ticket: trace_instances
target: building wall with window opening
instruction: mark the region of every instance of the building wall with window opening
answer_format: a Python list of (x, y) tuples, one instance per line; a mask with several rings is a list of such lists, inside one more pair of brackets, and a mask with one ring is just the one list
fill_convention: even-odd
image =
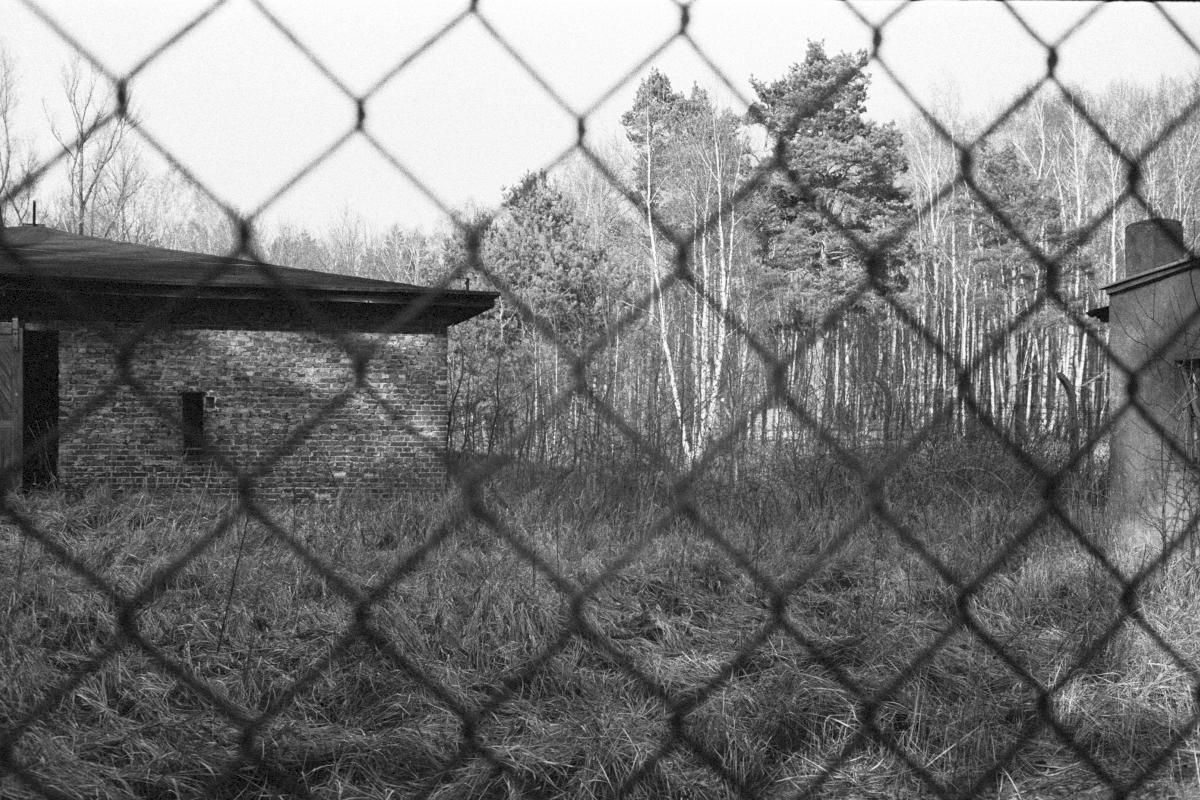
[(58, 450), (58, 481), (67, 486), (109, 485), (224, 490), (233, 488), (235, 470), (255, 475), (257, 490), (275, 495), (317, 496), (346, 489), (376, 493), (439, 486), (444, 480), (443, 455), (447, 430), (446, 335), (357, 336), (355, 343), (372, 351), (360, 386), (352, 359), (337, 340), (313, 334), (286, 332), (177, 330), (154, 333), (136, 347), (130, 365), (137, 390), (117, 380), (117, 346), (91, 331), (73, 326), (59, 331), (61, 420), (78, 419), (78, 423), (65, 429)]
[(492, 307), (496, 293), (398, 284), (81, 237), (36, 225), (3, 229), (0, 243), (0, 477), (9, 488), (47, 483), (79, 489), (100, 485), (134, 488), (234, 491), (239, 476), (249, 480), (257, 494), (275, 497), (321, 497), (348, 490), (381, 494), (438, 486), (445, 480), (444, 454), (448, 426), (447, 329)]

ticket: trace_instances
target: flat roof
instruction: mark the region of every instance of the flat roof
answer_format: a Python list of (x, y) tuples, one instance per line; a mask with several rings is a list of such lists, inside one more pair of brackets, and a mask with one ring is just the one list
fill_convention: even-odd
[(445, 328), (491, 309), (497, 292), (436, 288), (267, 264), (244, 258), (215, 256), (73, 234), (37, 224), (0, 229), (0, 316), (17, 316), (34, 320), (139, 322), (158, 304), (170, 305), (165, 323), (182, 327), (297, 330), (322, 328), (361, 331), (424, 332)]

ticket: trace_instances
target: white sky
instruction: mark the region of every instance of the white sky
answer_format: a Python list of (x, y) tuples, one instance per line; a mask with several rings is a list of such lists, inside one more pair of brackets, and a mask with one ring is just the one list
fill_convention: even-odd
[[(588, 112), (589, 137), (601, 142), (614, 136), (641, 78), (654, 65), (681, 90), (698, 81), (731, 106), (752, 95), (748, 79), (775, 80), (804, 57), (807, 40), (823, 40), (829, 54), (871, 47), (871, 32), (845, 4), (820, 0), (695, 0), (688, 33), (733, 85), (733, 94), (685, 41), (677, 40), (649, 63), (638, 66), (680, 27), (680, 9), (672, 0), (479, 0), (479, 12), (570, 106), (566, 111), (526, 74), (476, 18), (467, 18), (369, 97), (366, 129), (448, 206), (497, 203), (503, 187), (554, 161), (576, 140), (575, 114)], [(222, 199), (247, 212), (255, 209), (355, 124), (355, 104), (287, 41), (249, 0), (230, 0), (133, 78), (131, 97), (147, 131)], [(885, 28), (881, 56), (921, 101), (930, 102), (953, 87), (968, 111), (1000, 107), (1045, 72), (1045, 53), (1000, 4), (933, 1), (905, 7)], [(467, 6), (466, 2), (261, 0), (354, 94), (368, 91)], [(1065, 81), (1098, 90), (1119, 78), (1152, 84), (1163, 77), (1195, 73), (1200, 58), (1163, 18), (1164, 12), (1200, 44), (1200, 4), (1170, 4), (1161, 11), (1144, 3), (1107, 4), (1060, 51), (1058, 74)], [(373, 223), (434, 226), (441, 212), (358, 136), (274, 203), (260, 219), (267, 224), (286, 220), (322, 228), (346, 209)], [(126, 74), (209, 4), (190, 0), (44, 0), (41, 7), (113, 74)], [(47, 157), (53, 153), (47, 119), (66, 110), (59, 81), (72, 48), (18, 0), (0, 0), (0, 43), (16, 60), (22, 104), (19, 123)], [(1026, 2), (1013, 4), (1032, 29), (1051, 41), (1090, 11), (1090, 2)], [(880, 121), (908, 117), (913, 108), (876, 64), (868, 110)], [(861, 15), (879, 21), (895, 8), (892, 2), (857, 3)]]

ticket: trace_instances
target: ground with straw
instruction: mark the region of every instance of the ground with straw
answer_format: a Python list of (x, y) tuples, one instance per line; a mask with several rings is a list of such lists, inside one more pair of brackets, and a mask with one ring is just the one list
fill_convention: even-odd
[[(502, 469), (474, 494), (263, 505), (264, 516), (243, 513), (230, 500), (178, 495), (37, 493), (14, 501), (16, 512), (39, 536), (10, 523), (0, 533), (0, 732), (13, 741), (1, 796), (140, 797), (722, 798), (727, 797), (1084, 797), (1148, 777), (1136, 796), (1192, 797), (1197, 788), (1192, 665), (1200, 655), (1191, 552), (1183, 552), (1142, 606), (1143, 617), (1171, 650), (1121, 619), (1121, 589), (1071, 530), (1099, 538), (1105, 523), (1086, 475), (1059, 488), (1060, 515), (1046, 514), (1048, 489), (1032, 471), (995, 447), (930, 444), (889, 477), (876, 507), (853, 470), (832, 454), (776, 457), (725, 482), (713, 477), (688, 488), (683, 508), (669, 487), (632, 469), (597, 472)], [(122, 598), (145, 595), (133, 614), (80, 571), (90, 571)]]

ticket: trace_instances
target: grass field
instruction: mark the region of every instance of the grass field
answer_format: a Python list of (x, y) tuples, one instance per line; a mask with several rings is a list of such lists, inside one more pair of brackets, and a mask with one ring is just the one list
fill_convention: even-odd
[[(0, 777), (2, 797), (269, 797), (602, 798), (845, 797), (1101, 797), (1108, 781), (1128, 782), (1155, 768), (1140, 797), (1197, 797), (1200, 748), (1192, 735), (1200, 633), (1195, 621), (1196, 573), (1190, 553), (1159, 580), (1142, 613), (1175, 655), (1129, 624), (1110, 637), (1121, 589), (1056, 519), (1042, 519), (1042, 485), (1013, 459), (992, 447), (930, 446), (890, 475), (884, 490), (888, 514), (943, 567), (940, 573), (867, 505), (858, 479), (833, 456), (778, 457), (730, 482), (710, 481), (690, 488), (691, 513), (672, 514), (669, 488), (633, 470), (596, 474), (504, 470), (474, 497), (498, 524), (464, 512), (459, 495), (380, 501), (349, 497), (321, 504), (263, 506), (276, 526), (236, 511), (227, 498), (33, 494), (17, 501), (23, 517), (116, 593), (113, 597), (10, 524), (0, 531), (0, 718), (18, 772)], [(1091, 537), (1104, 533), (1088, 479), (1068, 484), (1062, 508)], [(521, 549), (537, 551), (544, 569), (533, 566)], [(976, 587), (975, 576), (994, 562), (994, 573)], [(966, 598), (947, 579), (972, 587)]]

